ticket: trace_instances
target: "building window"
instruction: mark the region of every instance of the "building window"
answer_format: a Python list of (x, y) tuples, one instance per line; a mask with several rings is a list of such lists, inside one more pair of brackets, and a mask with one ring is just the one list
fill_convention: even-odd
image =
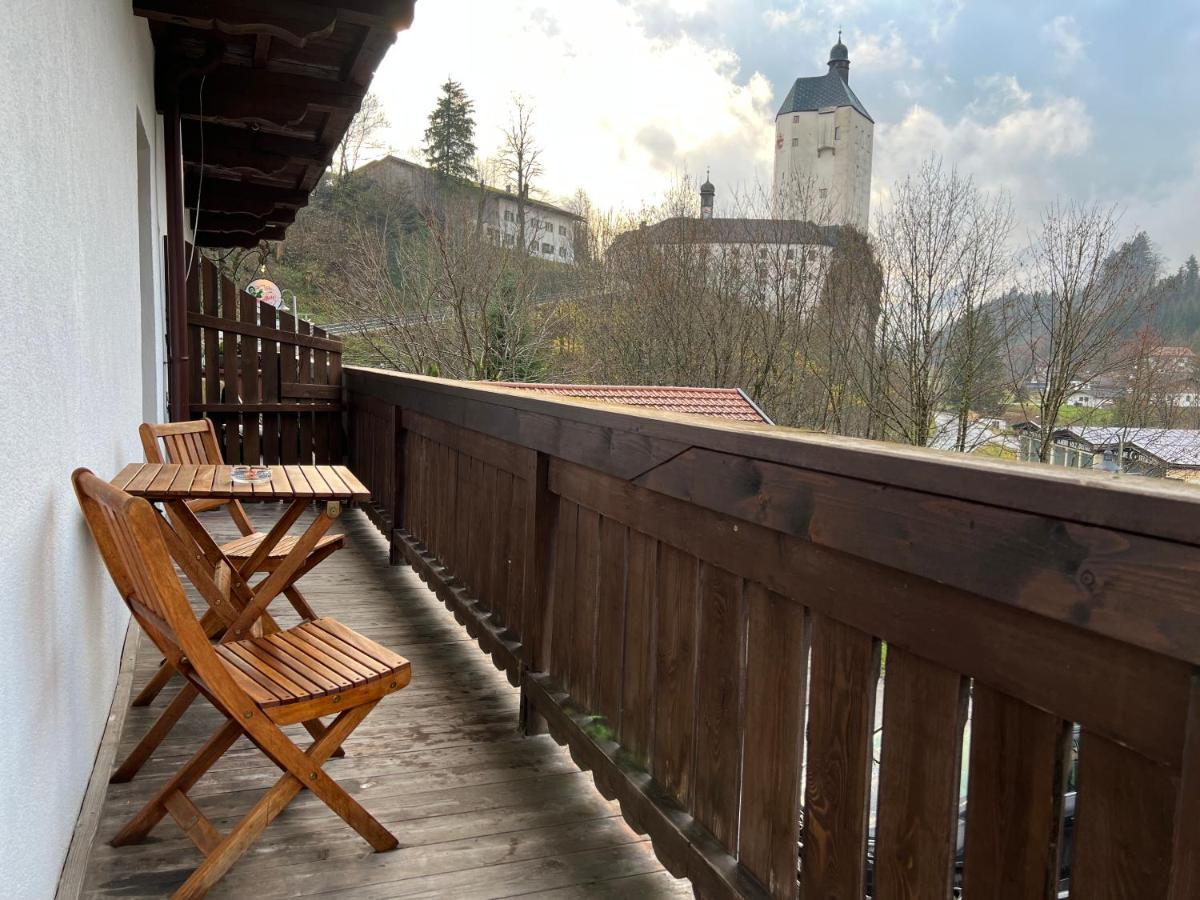
[(799, 116), (794, 114), (793, 119), (793, 123), (798, 125), (799, 121)]
[(835, 126), (834, 131), (834, 140), (836, 141), (840, 139), (840, 126)]
[(536, 252), (538, 248), (538, 242), (536, 239), (530, 241), (529, 246), (529, 251)]
[(785, 255), (786, 260), (794, 260), (794, 250), (788, 249)]
[(797, 137), (793, 137), (791, 143), (792, 147), (797, 147), (799, 143), (799, 141)]
[(567, 257), (567, 248), (564, 246), (559, 248), (559, 253), (560, 257), (565, 258)]
[(511, 222), (515, 220), (515, 216), (513, 210), (505, 210), (504, 215), (505, 221)]
[(821, 188), (819, 191), (819, 195), (821, 199), (825, 199), (828, 194), (828, 188)]
[(559, 235), (563, 236), (567, 236), (567, 229), (565, 225), (559, 225), (558, 230)]
[(553, 246), (549, 243), (542, 243), (542, 251), (544, 254), (548, 254), (552, 255), (554, 250)]

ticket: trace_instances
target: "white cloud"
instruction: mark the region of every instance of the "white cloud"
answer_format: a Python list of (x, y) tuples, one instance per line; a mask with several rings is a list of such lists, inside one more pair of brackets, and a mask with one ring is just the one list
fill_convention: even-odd
[(910, 52), (904, 40), (893, 25), (889, 23), (885, 28), (885, 32), (875, 33), (863, 33), (857, 32), (847, 39), (850, 48), (852, 64), (877, 72), (908, 70), (918, 70), (922, 68), (922, 61)]
[(867, 0), (801, 0), (791, 5), (767, 8), (761, 16), (769, 30), (788, 30), (796, 34), (829, 33), (857, 18), (864, 10)]
[(1041, 29), (1041, 38), (1053, 47), (1057, 63), (1064, 67), (1072, 66), (1083, 58), (1086, 44), (1079, 31), (1078, 25), (1073, 16), (1059, 15), (1044, 24)]
[[(660, 39), (648, 35), (636, 10), (616, 0), (600, 0), (587, 4), (526, 0), (504, 4), (442, 1), (418, 6), (418, 22), (401, 35), (372, 83), (393, 123), (391, 142), (400, 154), (411, 154), (420, 145), (426, 119), (447, 74), (460, 81), (476, 105), (476, 143), (484, 157), (497, 151), (515, 92), (533, 101), (536, 136), (543, 149), (545, 173), (541, 186), (552, 196), (568, 196), (581, 186), (602, 206), (636, 206), (662, 192), (665, 173), (686, 169), (697, 174), (710, 164), (719, 187), (729, 179), (752, 177), (757, 165), (769, 176), (773, 111), (771, 86), (758, 72), (743, 78), (738, 57), (728, 50), (703, 45), (686, 35)], [(703, 6), (702, 0), (673, 0), (676, 8), (694, 10)]]
[(1056, 97), (1037, 105), (1012, 77), (998, 76), (997, 85), (1007, 92), (1010, 109), (988, 113), (985, 104), (969, 106), (958, 120), (948, 121), (924, 106), (913, 105), (901, 121), (893, 125), (881, 124), (876, 128), (873, 182), (873, 212), (886, 205), (892, 184), (917, 168), (933, 152), (989, 190), (1004, 189), (1011, 195), (1020, 221), (1031, 222), (1050, 199), (1068, 193), (1063, 161), (1082, 156), (1093, 144), (1093, 122), (1083, 102), (1075, 97)]
[(1167, 272), (1183, 263), (1189, 254), (1200, 254), (1200, 227), (1197, 220), (1197, 203), (1200, 196), (1200, 145), (1194, 145), (1187, 154), (1190, 164), (1188, 171), (1180, 178), (1152, 186), (1143, 186), (1121, 198), (1120, 203), (1125, 210), (1122, 220), (1128, 231), (1145, 230), (1163, 255)]

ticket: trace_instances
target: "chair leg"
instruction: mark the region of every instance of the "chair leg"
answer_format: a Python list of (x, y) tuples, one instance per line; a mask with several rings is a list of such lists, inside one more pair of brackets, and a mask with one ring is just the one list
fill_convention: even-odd
[[(204, 861), (172, 896), (172, 900), (190, 900), (204, 896), (208, 891), (246, 851), (261, 832), (278, 816), (303, 788), (310, 785), (290, 768), (206, 857)], [(304, 754), (310, 764), (318, 768), (332, 755), (376, 704), (370, 703), (341, 713)], [(385, 829), (384, 833), (391, 839), (391, 845), (382, 849), (393, 849), (398, 843)], [(334, 811), (346, 818), (336, 806)], [(361, 834), (359, 827), (351, 823)]]
[(233, 720), (227, 720), (201, 748), (110, 841), (111, 846), (117, 847), (141, 841), (168, 812), (166, 801), (169, 796), (176, 792), (184, 794), (228, 749), (243, 732)]
[[(319, 739), (325, 735), (327, 729), (319, 719), (314, 719), (300, 723), (314, 739)], [(344, 758), (346, 754), (343, 747), (339, 746), (331, 755), (338, 758)]]
[(110, 783), (125, 783), (132, 779), (164, 739), (198, 695), (198, 689), (188, 681), (110, 778)]
[(301, 618), (306, 621), (312, 621), (318, 617), (304, 596), (294, 586), (290, 586), (284, 589), (283, 593)]

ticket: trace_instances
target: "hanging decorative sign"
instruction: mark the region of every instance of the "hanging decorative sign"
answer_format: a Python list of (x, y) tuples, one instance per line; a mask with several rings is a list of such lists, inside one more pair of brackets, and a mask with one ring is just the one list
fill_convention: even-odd
[(246, 293), (256, 298), (259, 302), (267, 304), (277, 309), (281, 308), (283, 304), (282, 294), (278, 286), (273, 282), (264, 278), (253, 280), (245, 289)]

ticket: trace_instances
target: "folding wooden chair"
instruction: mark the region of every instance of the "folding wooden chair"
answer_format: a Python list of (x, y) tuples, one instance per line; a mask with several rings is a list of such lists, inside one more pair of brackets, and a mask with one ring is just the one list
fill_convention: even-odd
[[(304, 787), (310, 789), (379, 852), (396, 848), (398, 841), (321, 767), (384, 696), (406, 686), (411, 678), (409, 662), (332, 619), (319, 618), (280, 632), (213, 646), (192, 609), (174, 569), (161, 530), (167, 526), (147, 501), (126, 494), (81, 468), (71, 477), (90, 529), (117, 588), (136, 619), (167, 659), (227, 720), (111, 841), (113, 847), (139, 842), (166, 816), (171, 815), (206, 858), (173, 896), (177, 898), (201, 897), (235, 863), (261, 832)], [(222, 835), (186, 794), (242, 733), (284, 772), (279, 780), (226, 835)], [(321, 736), (304, 751), (283, 732), (280, 726), (337, 714)]]
[[(207, 419), (165, 424), (143, 423), (139, 430), (147, 462), (189, 465), (220, 465), (224, 463), (213, 422)], [(267, 556), (247, 571), (248, 564), (267, 535), (255, 530), (241, 503), (236, 500), (190, 500), (188, 505), (195, 513), (225, 506), (242, 536), (220, 546), (222, 552), (246, 577), (255, 572), (271, 572), (295, 545), (297, 537), (285, 536), (272, 548)], [(283, 592), (302, 619), (314, 619), (317, 615), (293, 583), (335, 551), (344, 546), (344, 538), (340, 535), (325, 535), (318, 542), (289, 586)], [(148, 706), (169, 681), (173, 673), (169, 666), (163, 665), (133, 699), (133, 706)], [(205, 623), (210, 635), (214, 633), (215, 624), (210, 620)]]

